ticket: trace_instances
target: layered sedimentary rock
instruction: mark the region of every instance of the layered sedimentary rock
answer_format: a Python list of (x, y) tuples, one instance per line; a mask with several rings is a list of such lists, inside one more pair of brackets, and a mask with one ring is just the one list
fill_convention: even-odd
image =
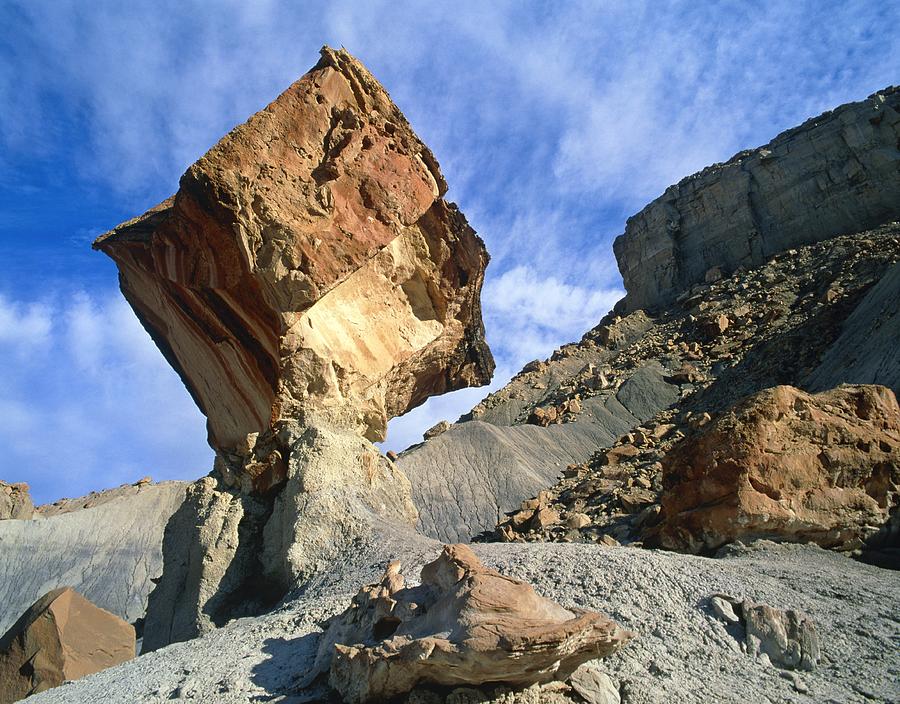
[(662, 522), (650, 537), (664, 547), (692, 551), (716, 548), (733, 540), (767, 537), (817, 543), (825, 547), (855, 549), (892, 530), (890, 523), (897, 520), (900, 501), (900, 412), (895, 395), (887, 387), (846, 385), (814, 396), (787, 385), (768, 389), (746, 399), (676, 445), (663, 459)]
[(323, 48), (320, 62), (272, 103), (227, 135), (183, 175), (176, 196), (99, 238), (94, 245), (117, 261), (123, 292), (208, 419), (209, 440), (246, 490), (264, 492), (285, 479), (285, 455), (274, 433), (282, 419), (323, 422), (353, 429), (371, 440), (383, 439), (388, 419), (414, 407), (433, 394), (488, 382), (494, 363), (484, 341), (479, 296), (488, 257), (483, 244), (454, 205), (442, 200), (447, 188), (436, 161), (378, 82), (348, 52)]
[(900, 347), (897, 343), (900, 338), (900, 261), (892, 266), (870, 290), (843, 323), (841, 335), (823, 356), (819, 366), (804, 380), (803, 387), (815, 391), (827, 390), (841, 383), (873, 383), (890, 387), (896, 393), (900, 393)]
[(380, 582), (363, 588), (346, 611), (332, 619), (319, 647), (316, 669), (330, 668), (329, 682), (348, 703), (382, 701), (408, 692), (421, 683), (457, 686), (499, 682), (520, 686), (568, 677), (583, 662), (614, 653), (634, 636), (600, 613), (566, 608), (537, 594), (530, 585), (485, 567), (466, 545), (446, 545), (441, 555), (422, 569), (420, 586), (407, 588), (398, 561), (390, 564)]
[(143, 618), (153, 581), (162, 571), (162, 545), (164, 529), (169, 519), (183, 502), (186, 484), (181, 482), (165, 482), (137, 487), (125, 487), (39, 507), (35, 520), (10, 520), (0, 522), (0, 632), (4, 631), (38, 598), (49, 591), (64, 586), (71, 586), (96, 605), (130, 622), (137, 622)]
[(201, 635), (237, 617), (259, 614), (276, 603), (293, 586), (303, 583), (355, 549), (365, 551), (375, 559), (391, 536), (407, 527), (410, 531), (417, 518), (407, 478), (371, 444), (350, 431), (292, 425), (281, 428), (288, 451), (288, 482), (273, 501), (222, 487), (215, 473), (190, 485), (185, 502), (167, 525), (163, 545), (164, 567), (162, 577), (149, 599), (143, 646), (144, 652)]
[(710, 276), (727, 275), (739, 268), (758, 265), (779, 251), (880, 225), (900, 215), (900, 88), (889, 87), (862, 101), (841, 106), (783, 133), (763, 147), (739, 153), (724, 164), (713, 165), (667, 189), (665, 193), (628, 220), (624, 234), (615, 240), (614, 249), (627, 292), (622, 309), (658, 308), (673, 301), (678, 293)]
[(30, 496), (28, 484), (22, 483), (7, 483), (0, 480), (0, 520), (13, 519), (31, 519), (34, 512), (34, 506)]
[(0, 703), (9, 704), (31, 695), (127, 661), (135, 657), (135, 632), (132, 626), (116, 616), (97, 607), (70, 588), (59, 588), (48, 593), (35, 602), (0, 640)]

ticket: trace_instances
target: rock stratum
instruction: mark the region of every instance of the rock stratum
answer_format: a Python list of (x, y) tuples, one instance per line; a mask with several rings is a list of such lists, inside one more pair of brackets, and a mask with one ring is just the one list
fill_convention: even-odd
[(741, 267), (757, 267), (779, 252), (842, 235), (873, 228), (897, 218), (900, 189), (900, 88), (889, 87), (859, 102), (842, 105), (781, 134), (765, 146), (739, 153), (723, 164), (716, 164), (684, 179), (628, 220), (624, 234), (615, 240), (614, 250), (628, 295), (620, 306), (623, 312), (664, 307), (692, 285), (702, 282), (712, 268), (729, 275)]
[(383, 440), (388, 419), (413, 408), (432, 395), (489, 381), (494, 363), (484, 340), (479, 295), (488, 258), (484, 245), (455, 206), (441, 198), (448, 189), (434, 156), (416, 135), (381, 85), (348, 52), (323, 48), (320, 63), (264, 109), (224, 137), (183, 175), (175, 196), (97, 239), (94, 246), (116, 260), (122, 291), (207, 418), (210, 443), (250, 491), (268, 491), (286, 478), (285, 453), (274, 433), (280, 420), (329, 423), (353, 429), (371, 440)]

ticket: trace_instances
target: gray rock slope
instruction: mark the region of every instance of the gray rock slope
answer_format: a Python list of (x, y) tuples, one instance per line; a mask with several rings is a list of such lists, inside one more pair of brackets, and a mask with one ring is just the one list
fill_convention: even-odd
[(185, 484), (177, 481), (144, 486), (138, 491), (106, 501), (95, 507), (70, 511), (32, 520), (9, 520), (0, 522), (0, 633), (4, 633), (37, 598), (57, 587), (70, 586), (96, 604), (131, 622), (143, 617), (152, 582), (162, 571), (161, 549), (163, 530), (169, 518), (183, 501)]
[(627, 293), (623, 310), (656, 308), (671, 302), (681, 291), (702, 280), (712, 266), (731, 274), (738, 266), (757, 266), (778, 252), (838, 235), (875, 227), (900, 216), (900, 88), (889, 87), (862, 101), (840, 106), (783, 133), (761, 148), (738, 153), (726, 163), (713, 165), (667, 189), (665, 193), (627, 221), (625, 233), (615, 240), (614, 248)]
[(821, 363), (809, 376), (805, 385), (812, 390), (818, 391), (832, 388), (840, 383), (875, 383), (889, 386), (900, 394), (900, 263), (896, 263), (870, 291), (844, 322), (842, 333), (823, 358)]
[[(889, 702), (900, 698), (900, 626), (895, 615), (900, 611), (900, 583), (884, 571), (814, 547), (763, 543), (736, 547), (725, 557), (714, 559), (629, 548), (559, 544), (479, 545), (474, 547), (484, 562), (508, 574), (531, 581), (541, 593), (566, 605), (604, 610), (640, 636), (615, 656), (599, 663), (612, 678), (624, 704), (745, 702)], [(310, 586), (306, 593), (267, 616), (238, 620), (197, 640), (170, 646), (125, 664), (33, 697), (35, 704), (100, 701), (127, 704), (174, 701), (291, 703), (322, 701), (328, 694), (319, 686), (304, 681), (316, 650), (321, 620), (343, 609), (362, 581), (374, 579), (383, 565), (360, 553), (348, 555), (325, 582)], [(779, 607), (803, 609), (815, 620), (823, 644), (823, 660), (813, 672), (793, 673), (747, 655), (740, 647), (739, 633), (729, 630), (709, 612), (708, 597), (720, 592)], [(394, 555), (403, 559), (407, 575), (438, 553), (438, 544), (415, 543), (405, 550), (399, 540)]]
[(396, 463), (412, 482), (413, 498), (419, 511), (419, 529), (427, 535), (447, 542), (463, 541), (494, 526), (505, 513), (516, 508), (521, 501), (553, 483), (568, 464), (586, 461), (600, 447), (610, 446), (616, 438), (678, 400), (678, 389), (665, 382), (663, 368), (654, 361), (634, 370), (617, 389), (613, 387), (583, 401), (580, 413), (571, 416), (573, 421), (544, 428), (523, 422), (534, 408), (559, 395), (587, 364), (601, 365), (616, 353), (592, 345), (569, 348), (566, 356), (546, 366), (545, 370), (514, 381), (488, 402), (492, 405), (478, 414), (478, 419), (455, 424), (446, 432), (402, 454)]

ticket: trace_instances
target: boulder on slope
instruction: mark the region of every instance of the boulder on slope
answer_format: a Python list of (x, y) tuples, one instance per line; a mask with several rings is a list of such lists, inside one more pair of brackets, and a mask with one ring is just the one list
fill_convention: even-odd
[(47, 593), (33, 604), (0, 640), (0, 704), (9, 704), (31, 695), (127, 661), (135, 657), (135, 632), (133, 627), (118, 617), (96, 606), (72, 589), (65, 587)]
[(900, 412), (895, 395), (886, 387), (871, 385), (846, 385), (814, 395), (789, 386), (778, 386), (752, 395), (677, 444), (663, 459), (662, 523), (647, 536), (662, 547), (695, 552), (712, 549), (734, 540), (767, 537), (806, 542), (837, 549), (855, 549), (890, 531), (900, 504)]
[(448, 188), (435, 159), (373, 76), (346, 51), (323, 48), (318, 64), (262, 110), (227, 135), (184, 173), (175, 196), (97, 239), (94, 246), (116, 260), (122, 291), (207, 418), (210, 442), (244, 489), (262, 494), (286, 479), (286, 457), (275, 432), (281, 420), (349, 427), (371, 440), (383, 440), (388, 419), (419, 405), (431, 395), (488, 382), (495, 366), (484, 338), (479, 295), (488, 258), (484, 245), (455, 206), (442, 198)]

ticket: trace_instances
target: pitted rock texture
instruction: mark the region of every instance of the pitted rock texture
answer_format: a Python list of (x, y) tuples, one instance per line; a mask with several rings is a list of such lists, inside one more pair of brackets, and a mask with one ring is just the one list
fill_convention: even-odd
[(34, 513), (34, 506), (30, 496), (28, 484), (22, 483), (7, 483), (0, 480), (0, 520), (13, 519), (31, 519)]
[(132, 626), (113, 614), (99, 608), (70, 588), (60, 588), (47, 593), (35, 602), (0, 640), (0, 704), (9, 704), (28, 696), (125, 662), (135, 657), (135, 631)]
[(900, 88), (889, 87), (860, 102), (846, 104), (781, 134), (765, 146), (737, 154), (726, 163), (714, 165), (682, 180), (627, 221), (625, 233), (615, 240), (614, 250), (627, 292), (622, 308), (626, 311), (663, 307), (692, 285), (742, 267), (757, 266), (776, 253), (839, 235), (870, 228), (900, 218)]
[(369, 545), (374, 556), (377, 545), (390, 544), (384, 532), (411, 530), (417, 517), (407, 478), (370, 443), (349, 430), (284, 424), (280, 434), (287, 458), (287, 481), (276, 497), (251, 496), (227, 486), (218, 470), (189, 486), (185, 501), (167, 524), (164, 538), (162, 576), (149, 598), (143, 644), (144, 652), (205, 634), (233, 619), (262, 613), (276, 604), (289, 591), (334, 568), (352, 546)]
[(388, 419), (414, 407), (432, 395), (489, 381), (494, 363), (484, 340), (479, 295), (488, 256), (483, 244), (454, 205), (442, 200), (447, 188), (436, 161), (376, 80), (348, 52), (323, 48), (320, 63), (263, 110), (228, 134), (182, 176), (176, 196), (99, 238), (94, 245), (117, 261), (122, 291), (207, 418), (210, 444), (235, 466), (250, 491), (264, 492), (285, 479), (285, 456), (273, 438), (279, 421), (311, 416), (356, 430), (371, 440), (383, 439)]
[(566, 608), (537, 594), (530, 585), (483, 566), (470, 548), (461, 544), (445, 546), (439, 558), (423, 567), (420, 586), (406, 588), (399, 561), (391, 562), (380, 582), (363, 588), (346, 611), (332, 619), (321, 641), (315, 666), (318, 671), (330, 667), (329, 683), (350, 703), (382, 701), (408, 692), (421, 683), (454, 686), (500, 682), (521, 687), (567, 677), (583, 662), (612, 654), (635, 636), (598, 612)]
[(891, 532), (890, 522), (900, 519), (900, 412), (894, 392), (884, 386), (846, 386), (813, 395), (788, 386), (778, 386), (753, 395), (676, 445), (663, 459), (662, 523), (650, 534), (653, 541), (664, 547), (695, 552), (715, 548), (738, 539), (773, 537), (845, 549), (860, 548), (882, 532)]
[(178, 482), (164, 482), (136, 487), (121, 488), (41, 507), (34, 520), (10, 520), (0, 522), (0, 632), (5, 631), (39, 596), (59, 587), (70, 586), (98, 606), (130, 622), (137, 622), (144, 617), (149, 592), (162, 571), (162, 547), (164, 527), (184, 500), (186, 483)]

